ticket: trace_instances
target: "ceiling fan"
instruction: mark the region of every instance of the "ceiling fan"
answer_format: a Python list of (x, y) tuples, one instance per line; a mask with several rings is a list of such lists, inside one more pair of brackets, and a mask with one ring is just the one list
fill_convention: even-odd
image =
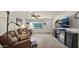
[(40, 15), (35, 15), (34, 11), (33, 13), (32, 11), (31, 17), (36, 18), (40, 17)]

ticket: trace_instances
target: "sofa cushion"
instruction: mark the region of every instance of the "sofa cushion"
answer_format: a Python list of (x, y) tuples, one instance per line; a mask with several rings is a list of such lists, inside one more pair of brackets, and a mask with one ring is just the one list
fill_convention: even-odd
[(6, 39), (7, 34), (5, 34), (7, 33), (3, 34), (2, 39), (3, 45), (10, 45), (18, 40), (17, 39), (16, 37), (11, 35), (12, 34), (8, 34), (8, 39)]
[(16, 37), (20, 40), (26, 39), (29, 38), (29, 34), (30, 35), (27, 29), (25, 28), (21, 28), (23, 29), (16, 29), (18, 30), (14, 32), (16, 32)]
[(0, 43), (0, 48), (4, 48), (3, 47)]
[(9, 33), (13, 38), (15, 35), (15, 31), (9, 31)]

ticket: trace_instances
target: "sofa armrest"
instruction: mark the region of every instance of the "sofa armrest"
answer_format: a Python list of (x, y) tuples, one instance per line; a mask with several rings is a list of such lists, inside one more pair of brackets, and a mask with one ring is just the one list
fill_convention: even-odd
[(31, 48), (31, 41), (28, 39), (26, 40), (19, 41), (7, 47), (10, 48)]

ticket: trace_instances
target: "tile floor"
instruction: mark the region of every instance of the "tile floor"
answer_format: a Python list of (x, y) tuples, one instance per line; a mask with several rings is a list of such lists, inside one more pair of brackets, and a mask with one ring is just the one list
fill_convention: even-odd
[(31, 38), (32, 42), (34, 39), (37, 43), (37, 48), (68, 48), (66, 46), (61, 43), (51, 34), (32, 34)]

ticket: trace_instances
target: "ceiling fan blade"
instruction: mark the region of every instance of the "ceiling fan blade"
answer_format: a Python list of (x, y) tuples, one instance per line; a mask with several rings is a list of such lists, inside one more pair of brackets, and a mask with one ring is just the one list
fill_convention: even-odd
[(36, 15), (36, 17), (40, 17), (40, 15)]
[(33, 11), (32, 13), (34, 15), (35, 15)]
[(33, 11), (31, 14), (31, 15), (35, 15)]
[(37, 18), (41, 16), (39, 15), (35, 15), (35, 13), (33, 12), (31, 12), (30, 17), (32, 17)]
[(39, 17), (35, 16), (36, 19), (39, 19), (37, 18)]

